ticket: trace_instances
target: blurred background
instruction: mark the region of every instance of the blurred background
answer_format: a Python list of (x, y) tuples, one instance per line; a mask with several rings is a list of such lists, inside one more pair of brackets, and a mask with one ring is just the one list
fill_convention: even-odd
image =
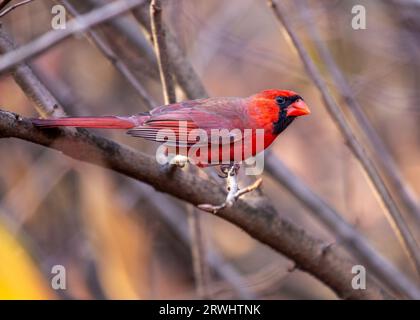
[[(69, 298), (92, 299), (177, 299), (196, 298), (188, 231), (186, 204), (141, 183), (107, 170), (73, 160), (55, 151), (16, 139), (0, 139), (0, 299), (53, 299)], [(414, 277), (414, 271), (402, 250), (367, 179), (326, 111), (318, 92), (305, 72), (295, 51), (264, 0), (165, 0), (164, 18), (211, 96), (247, 96), (264, 89), (273, 88), (291, 89), (300, 93), (311, 108), (312, 116), (299, 119), (270, 148), (318, 194), (336, 208), (346, 220), (363, 233), (377, 249), (408, 275)], [(312, 21), (350, 84), (355, 97), (388, 147), (407, 183), (418, 196), (420, 192), (420, 36), (420, 6), (413, 1), (346, 1), (342, 0), (314, 1), (282, 1), (288, 8), (289, 18), (329, 83), (333, 83), (316, 53), (308, 33)], [(224, 220), (202, 212), (202, 223), (207, 253), (216, 258), (216, 269), (211, 267), (208, 288), (213, 298), (236, 298), (246, 296), (268, 299), (336, 299), (335, 293), (307, 273), (292, 269), (293, 263)], [(147, 110), (135, 91), (93, 44), (80, 34), (52, 48), (31, 62), (36, 73), (57, 96), (68, 114), (81, 116), (114, 114), (127, 115)], [(3, 28), (12, 35), (17, 45), (26, 43), (51, 30), (51, 8), (57, 2), (36, 0), (0, 18)], [(106, 37), (117, 54), (124, 58), (155, 100), (162, 104), (161, 88), (156, 69), (145, 57), (154, 50), (140, 52), (131, 46), (125, 37), (112, 31), (107, 24), (95, 29)], [(263, 189), (280, 213), (317, 237), (334, 244), (335, 240), (306, 210), (296, 199), (265, 174)], [(34, 107), (10, 76), (0, 76), (0, 108), (31, 117), (38, 117)], [(156, 144), (128, 137), (122, 131), (96, 130), (100, 134), (153, 155)], [(365, 5), (367, 21), (366, 30), (353, 30), (351, 8), (357, 4)], [(51, 289), (52, 268), (56, 264), (66, 268), (66, 290)], [(81, 13), (86, 12), (95, 1), (72, 1)], [(233, 273), (236, 289), (220, 275), (220, 269)], [(143, 37), (140, 27), (131, 15), (125, 15), (137, 28), (132, 31)], [(337, 95), (338, 102), (346, 110), (343, 99)], [(418, 229), (412, 232), (420, 240)], [(178, 100), (185, 99), (179, 90)]]

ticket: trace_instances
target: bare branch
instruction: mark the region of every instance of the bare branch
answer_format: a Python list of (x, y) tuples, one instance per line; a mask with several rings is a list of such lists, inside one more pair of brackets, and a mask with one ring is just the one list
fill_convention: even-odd
[(24, 45), (17, 49), (0, 57), (0, 73), (18, 64), (23, 61), (34, 57), (40, 54), (74, 34), (79, 32), (83, 32), (88, 29), (96, 25), (113, 18), (130, 10), (144, 2), (144, 0), (118, 0), (86, 14), (80, 16), (80, 18), (72, 21), (67, 24), (66, 29), (60, 30), (53, 30), (43, 35), (29, 43)]
[(382, 202), (387, 210), (385, 212), (387, 218), (403, 247), (407, 252), (417, 271), (420, 275), (420, 250), (415, 239), (410, 231), (392, 197), (373, 163), (366, 153), (366, 152), (355, 136), (342, 111), (334, 99), (329, 93), (328, 88), (320, 73), (289, 22), (287, 15), (283, 12), (283, 8), (271, 0), (267, 2), (272, 9), (275, 16), (282, 24), (295, 47), (303, 63), (308, 74), (318, 88), (323, 98), (327, 110), (345, 139), (350, 149), (358, 160), (372, 182)]
[[(208, 266), (206, 262), (208, 260), (207, 258), (208, 252), (203, 231), (202, 230), (202, 223), (203, 219), (202, 214), (197, 208), (191, 207), (187, 207), (189, 230), (191, 241), (191, 252), (193, 264), (194, 277), (196, 282), (196, 292), (198, 296), (202, 299), (207, 299), (211, 298), (208, 285), (210, 281), (210, 275)], [(191, 174), (195, 174), (192, 171)]]
[(164, 97), (165, 104), (176, 103), (175, 89), (172, 78), (171, 66), (167, 52), (166, 37), (166, 31), (162, 23), (162, 11), (161, 4), (160, 0), (152, 0), (150, 5), (151, 27), (153, 39), (154, 46), (157, 57)]
[[(35, 106), (39, 114), (44, 117), (58, 117), (65, 116), (65, 113), (56, 100), (45, 88), (34, 75), (27, 64), (22, 63), (12, 70), (12, 74), (15, 80), (18, 84), (35, 104)], [(14, 46), (12, 41), (0, 26), (0, 53), (7, 54), (14, 51)]]

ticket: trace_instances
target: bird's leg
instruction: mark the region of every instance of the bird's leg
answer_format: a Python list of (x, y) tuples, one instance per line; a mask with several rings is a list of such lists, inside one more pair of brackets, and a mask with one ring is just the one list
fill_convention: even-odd
[(243, 189), (239, 189), (237, 178), (237, 173), (239, 169), (239, 164), (232, 164), (227, 167), (225, 166), (221, 167), (221, 171), (226, 174), (226, 185), (228, 193), (225, 200), (222, 204), (215, 206), (216, 205), (204, 204), (198, 205), (198, 208), (208, 212), (216, 214), (220, 210), (227, 207), (231, 207), (238, 199), (238, 198), (247, 193), (251, 192), (259, 187), (262, 183), (262, 179), (260, 178), (251, 185)]
[[(220, 172), (217, 173), (220, 178), (226, 179), (228, 177), (228, 173), (232, 166), (232, 164), (223, 164), (218, 168), (220, 168)], [(238, 171), (239, 169), (239, 165), (237, 164), (235, 165), (237, 169), (235, 170)]]

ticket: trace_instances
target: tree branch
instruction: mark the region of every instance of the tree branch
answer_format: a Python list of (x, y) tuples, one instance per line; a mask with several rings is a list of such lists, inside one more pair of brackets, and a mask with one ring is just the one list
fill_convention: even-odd
[[(12, 70), (11, 72), (16, 82), (25, 92), (28, 97), (33, 101), (38, 112), (43, 117), (61, 117), (66, 115), (62, 108), (58, 104), (56, 100), (45, 87), (41, 84), (37, 78), (32, 72), (28, 65), (24, 63), (21, 63)], [(0, 25), (0, 54), (6, 55), (10, 52), (14, 52), (14, 45), (12, 41), (2, 28)]]
[(167, 52), (166, 37), (166, 31), (162, 23), (162, 11), (161, 4), (160, 0), (152, 0), (150, 7), (151, 27), (154, 46), (158, 62), (162, 87), (164, 98), (164, 103), (167, 104), (176, 103), (175, 88), (173, 82), (172, 69)]

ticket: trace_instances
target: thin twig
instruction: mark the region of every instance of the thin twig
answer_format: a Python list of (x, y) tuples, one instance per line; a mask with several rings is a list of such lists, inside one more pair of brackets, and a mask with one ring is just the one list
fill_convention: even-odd
[[(11, 11), (15, 9), (28, 3), (34, 1), (32, 0), (25, 0), (20, 2), (16, 4), (15, 4), (0, 12), (0, 18), (2, 17)], [(0, 9), (1, 11), (1, 7)]]
[[(169, 57), (171, 58), (171, 63), (174, 73), (176, 76), (177, 81), (189, 99), (193, 99), (204, 98), (208, 96), (204, 87), (200, 79), (186, 57), (185, 54), (179, 45), (174, 35), (166, 27), (166, 43)], [(132, 11), (134, 15), (143, 28), (148, 38), (152, 40), (152, 35), (149, 8), (145, 5), (141, 5)]]
[(150, 5), (151, 27), (153, 39), (154, 46), (157, 58), (164, 97), (165, 104), (176, 103), (175, 88), (173, 82), (173, 77), (171, 69), (171, 66), (167, 52), (166, 38), (166, 31), (162, 24), (162, 11), (161, 4), (160, 0), (152, 0)]
[[(188, 218), (189, 230), (191, 241), (191, 251), (193, 266), (194, 276), (196, 284), (196, 290), (197, 296), (203, 299), (207, 299), (211, 298), (211, 296), (208, 285), (210, 281), (210, 277), (208, 265), (206, 262), (208, 259), (207, 257), (208, 253), (206, 244), (204, 234), (202, 230), (202, 224), (203, 218), (201, 212), (196, 208), (191, 206), (187, 208)], [(194, 172), (190, 173), (194, 175)]]
[[(128, 66), (119, 58), (105, 40), (101, 36), (96, 30), (90, 29), (87, 33), (90, 39), (95, 43), (97, 47), (102, 53), (115, 67), (121, 74), (131, 85), (136, 91), (144, 104), (150, 109), (157, 106), (157, 103), (153, 99), (147, 92), (143, 85), (139, 82)], [(66, 8), (70, 14), (77, 18), (79, 17), (79, 14), (73, 5), (67, 0), (59, 0)]]
[(305, 13), (305, 26), (319, 53), (323, 61), (327, 67), (334, 80), (335, 84), (344, 98), (351, 112), (360, 128), (361, 128), (369, 143), (370, 148), (374, 150), (378, 159), (381, 163), (383, 169), (393, 186), (394, 191), (402, 202), (407, 210), (415, 217), (418, 223), (420, 223), (420, 206), (417, 202), (412, 190), (402, 176), (394, 159), (383, 141), (374, 128), (365, 114), (364, 110), (355, 98), (351, 88), (348, 82), (343, 75), (336, 63), (330, 51), (321, 38), (312, 17), (311, 13), (307, 10), (306, 6), (302, 5), (303, 13)]
[(18, 64), (23, 61), (34, 57), (40, 54), (74, 34), (85, 31), (90, 28), (124, 13), (143, 3), (146, 0), (118, 0), (81, 16), (77, 19), (75, 19), (67, 24), (65, 29), (50, 31), (29, 43), (22, 46), (12, 52), (10, 52), (0, 57), (0, 73)]
[(420, 273), (420, 250), (415, 239), (410, 231), (386, 186), (373, 163), (366, 153), (366, 152), (355, 136), (342, 111), (333, 98), (329, 93), (328, 88), (320, 73), (304, 47), (301, 41), (295, 33), (283, 8), (271, 0), (267, 1), (277, 19), (283, 26), (295, 47), (302, 61), (309, 76), (310, 76), (322, 95), (326, 107), (331, 117), (344, 137), (350, 149), (359, 161), (370, 180), (373, 184), (385, 208), (385, 213), (388, 220), (399, 240), (402, 246), (406, 251), (419, 275)]

